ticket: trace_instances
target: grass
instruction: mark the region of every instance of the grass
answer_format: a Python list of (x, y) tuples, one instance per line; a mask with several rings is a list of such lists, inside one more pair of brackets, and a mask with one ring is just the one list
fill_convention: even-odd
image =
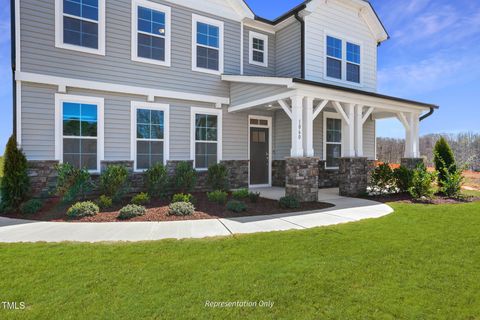
[[(232, 319), (240, 318), (275, 319), (480, 319), (480, 267), (480, 202), (460, 205), (426, 205), (392, 204), (396, 212), (386, 217), (339, 226), (307, 230), (200, 240), (170, 241), (128, 244), (0, 244), (0, 301), (25, 301), (27, 306), (26, 310), (10, 311), (0, 310), (0, 319)], [(204, 307), (207, 301), (274, 301), (274, 308), (231, 308), (215, 309)]]

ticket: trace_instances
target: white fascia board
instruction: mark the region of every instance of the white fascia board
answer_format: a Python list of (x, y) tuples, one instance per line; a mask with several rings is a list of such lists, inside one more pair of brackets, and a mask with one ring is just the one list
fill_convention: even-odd
[(246, 76), (226, 75), (222, 75), (221, 78), (224, 81), (241, 83), (252, 84), (275, 85), (285, 86), (289, 88), (293, 86), (293, 79), (291, 78), (272, 77), (252, 76)]
[(276, 31), (274, 26), (257, 20), (247, 18), (243, 21), (245, 26), (248, 27), (264, 32), (271, 34), (275, 34)]
[(132, 86), (109, 83), (60, 77), (24, 72), (15, 72), (15, 78), (17, 81), (21, 81), (60, 86), (72, 87), (77, 88), (120, 93), (124, 93), (136, 95), (150, 96), (173, 99), (195, 101), (219, 104), (229, 104), (231, 100), (227, 97), (223, 97), (206, 95), (159, 89)]
[(201, 1), (197, 0), (165, 0), (168, 2), (201, 12), (210, 14), (219, 17), (236, 21), (241, 21), (245, 18), (253, 18), (254, 14), (248, 9), (242, 8), (242, 4), (231, 5), (236, 2), (241, 2), (241, 0), (237, 0), (227, 1), (226, 2), (230, 8), (223, 7), (217, 3), (221, 1), (213, 1), (205, 0)]

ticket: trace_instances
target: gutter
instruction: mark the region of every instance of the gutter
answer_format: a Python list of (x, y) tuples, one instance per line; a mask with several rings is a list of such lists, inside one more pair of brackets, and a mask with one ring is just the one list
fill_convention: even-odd
[(426, 114), (422, 116), (421, 116), (419, 120), (422, 121), (433, 115), (435, 111), (435, 108), (434, 107), (430, 107), (430, 111)]
[(10, 16), (11, 24), (11, 57), (12, 79), (12, 86), (13, 118), (13, 135), (17, 140), (17, 94), (15, 77), (16, 65), (16, 33), (15, 4), (15, 0), (10, 0), (10, 10), (11, 18)]
[(305, 22), (304, 18), (300, 17), (299, 12), (299, 11), (295, 13), (295, 16), (296, 20), (300, 22), (301, 26), (301, 78), (304, 79), (305, 79)]

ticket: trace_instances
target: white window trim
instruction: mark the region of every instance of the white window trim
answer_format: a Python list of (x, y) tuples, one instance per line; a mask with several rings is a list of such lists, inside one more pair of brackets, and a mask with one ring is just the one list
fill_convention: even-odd
[[(201, 16), (196, 14), (192, 14), (192, 71), (207, 73), (217, 75), (223, 74), (224, 70), (224, 22)], [(197, 22), (199, 22), (215, 26), (219, 28), (219, 70), (212, 70), (204, 68), (197, 67)]]
[(63, 94), (57, 94), (55, 96), (55, 159), (62, 163), (63, 163), (63, 104), (65, 102), (97, 105), (97, 170), (89, 171), (92, 173), (100, 173), (101, 169), (101, 163), (104, 159), (104, 98)]
[[(88, 48), (64, 43), (63, 16), (63, 0), (55, 0), (55, 46), (58, 48), (76, 51), (93, 54), (101, 55), (105, 56), (105, 29), (106, 23), (105, 4), (105, 0), (98, 0), (98, 22), (94, 21), (98, 23), (98, 49)], [(71, 16), (74, 18), (81, 19), (82, 21), (82, 18)], [(83, 19), (88, 21), (88, 19)]]
[[(145, 0), (133, 0), (132, 5), (131, 40), (131, 60), (133, 61), (152, 64), (169, 67), (171, 66), (171, 8), (167, 6)], [(138, 56), (138, 6), (158, 11), (165, 13), (165, 37), (164, 35), (165, 43), (165, 61), (158, 60), (145, 58)]]
[[(250, 187), (272, 187), (272, 177), (273, 145), (272, 122), (272, 117), (264, 116), (249, 115), (248, 118), (248, 157), (249, 161), (248, 180)], [(250, 155), (251, 132), (250, 127), (259, 128), (265, 128), (269, 129), (269, 142), (268, 140), (269, 146), (269, 179), (268, 184), (264, 185), (254, 185), (250, 184), (250, 175), (251, 153)], [(268, 124), (266, 125), (255, 124), (251, 124), (251, 119), (267, 120)]]
[[(222, 155), (223, 135), (222, 131), (223, 127), (223, 111), (220, 109), (203, 108), (195, 107), (191, 107), (191, 118), (190, 131), (191, 135), (190, 140), (190, 159), (193, 160), (193, 167), (198, 171), (205, 171), (209, 168), (196, 168), (195, 160), (195, 156), (196, 134), (195, 130), (196, 120), (196, 115), (199, 114), (213, 115), (217, 116), (218, 121), (217, 124), (217, 164), (222, 160)], [(201, 142), (206, 142), (204, 141), (198, 141)]]
[(147, 170), (137, 169), (137, 109), (144, 109), (162, 111), (164, 112), (164, 136), (163, 143), (164, 141), (163, 149), (164, 155), (163, 160), (165, 166), (169, 158), (169, 153), (170, 149), (169, 145), (170, 137), (169, 133), (170, 113), (170, 106), (167, 104), (162, 104), (145, 102), (137, 101), (131, 101), (131, 145), (130, 149), (131, 153), (131, 159), (134, 163), (134, 172), (144, 172)]
[[(249, 35), (249, 64), (255, 65), (268, 68), (268, 45), (269, 39), (268, 35), (261, 34), (250, 30)], [(263, 52), (264, 56), (264, 61), (263, 63), (259, 62), (253, 60), (253, 40), (254, 38), (259, 39), (264, 41), (264, 48)], [(256, 50), (254, 51), (259, 51), (260, 53), (260, 50)]]
[[(324, 36), (324, 79), (329, 81), (336, 82), (351, 86), (362, 87), (364, 82), (363, 79), (364, 62), (365, 58), (364, 57), (363, 42), (352, 38), (339, 35), (333, 32), (325, 31)], [(330, 57), (330, 58), (338, 60), (341, 60), (341, 66), (342, 70), (341, 79), (334, 78), (327, 75), (327, 60), (329, 56), (327, 54), (327, 39), (329, 36), (338, 39), (342, 41), (342, 58), (340, 59), (334, 57)], [(353, 63), (347, 61), (347, 42), (360, 46), (360, 64)], [(360, 83), (352, 82), (347, 80), (347, 62), (360, 66)]]
[[(337, 113), (327, 112), (323, 112), (323, 160), (325, 161), (327, 160), (327, 120), (328, 118), (335, 119), (340, 119), (342, 123), (342, 134), (341, 141), (340, 143), (330, 142), (328, 144), (337, 144), (341, 145), (342, 149), (342, 153), (343, 153), (344, 147), (343, 139), (344, 135), (343, 128), (343, 120), (341, 115)], [(325, 169), (333, 170), (338, 169), (340, 168), (338, 167), (328, 167), (326, 163), (325, 164)]]

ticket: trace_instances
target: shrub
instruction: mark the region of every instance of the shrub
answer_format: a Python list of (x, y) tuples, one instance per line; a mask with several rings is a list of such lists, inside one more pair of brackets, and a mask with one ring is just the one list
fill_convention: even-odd
[(223, 165), (221, 164), (216, 164), (211, 166), (210, 166), (208, 170), (207, 181), (207, 185), (214, 190), (219, 190), (223, 191), (228, 190), (228, 172), (227, 168)]
[(145, 176), (146, 174), (146, 183), (148, 192), (151, 197), (155, 198), (159, 198), (164, 197), (167, 192), (168, 186), (168, 176), (167, 171), (164, 165), (160, 163), (156, 163), (156, 164), (146, 171)]
[(180, 194), (175, 194), (172, 198), (172, 203), (182, 202), (193, 203), (193, 197), (191, 194), (187, 194), (179, 193)]
[(42, 208), (43, 207), (43, 203), (41, 200), (37, 199), (32, 199), (24, 203), (20, 206), (20, 210), (22, 214), (31, 215), (38, 213)]
[(104, 210), (105, 209), (111, 208), (113, 204), (113, 200), (110, 197), (103, 195), (102, 194), (96, 202), (100, 209)]
[(191, 191), (194, 187), (196, 183), (196, 179), (197, 177), (195, 169), (191, 165), (190, 163), (186, 162), (180, 162), (175, 169), (175, 173), (173, 179), (173, 185), (174, 189), (182, 193), (187, 193)]
[(119, 201), (128, 191), (128, 170), (125, 166), (119, 165), (109, 165), (101, 175), (100, 178), (100, 190), (107, 196), (111, 197), (114, 202)]
[(139, 193), (132, 198), (131, 203), (137, 205), (145, 205), (149, 203), (150, 201), (150, 196), (146, 193)]
[(258, 192), (250, 192), (249, 194), (249, 198), (250, 202), (255, 203), (257, 203), (260, 197), (260, 193)]
[(234, 191), (232, 194), (233, 198), (237, 200), (241, 200), (245, 199), (249, 197), (249, 190), (247, 189), (239, 189), (241, 190)]
[(408, 192), (409, 188), (412, 186), (413, 170), (411, 170), (405, 167), (406, 166), (402, 166), (399, 168), (395, 169), (393, 173), (394, 175), (395, 183), (399, 190), (399, 191), (403, 193)]
[(142, 206), (133, 204), (129, 204), (121, 209), (118, 214), (117, 218), (121, 220), (127, 220), (136, 217), (145, 215), (146, 211), (146, 208)]
[(222, 204), (226, 203), (228, 195), (227, 192), (219, 190), (214, 191), (209, 193), (207, 193), (207, 197), (210, 202), (219, 203), (217, 204)]
[(12, 208), (17, 209), (20, 205), (27, 197), (28, 193), (30, 190), (30, 183), (27, 171), (28, 165), (26, 158), (21, 149), (18, 148), (16, 140), (14, 136), (11, 136), (6, 146), (4, 157), (4, 175), (1, 181), (1, 200), (5, 208)]
[(195, 208), (192, 203), (186, 202), (178, 202), (170, 204), (168, 213), (169, 215), (182, 216), (186, 216), (191, 215), (195, 212)]
[(68, 217), (73, 218), (79, 218), (91, 216), (94, 216), (99, 213), (100, 210), (98, 206), (94, 203), (90, 201), (85, 201), (87, 202), (78, 202), (68, 209), (67, 214)]
[(434, 180), (435, 182), (436, 173), (432, 173), (428, 172), (424, 164), (420, 164), (413, 172), (412, 182), (412, 186), (408, 189), (411, 196), (415, 199), (420, 199), (424, 198), (431, 199), (433, 196), (435, 191), (433, 186)]
[(296, 198), (292, 196), (285, 196), (279, 199), (279, 206), (284, 209), (293, 209), (300, 208), (300, 203), (297, 198)]
[(233, 212), (238, 213), (243, 212), (247, 210), (247, 206), (244, 202), (236, 200), (230, 200), (227, 204), (226, 206), (228, 210)]
[(434, 162), (435, 168), (438, 173), (438, 183), (441, 188), (446, 179), (446, 173), (454, 173), (457, 171), (457, 167), (456, 167), (454, 154), (445, 138), (441, 137), (436, 143), (434, 149)]
[(388, 163), (383, 163), (374, 169), (371, 175), (371, 187), (373, 192), (384, 193), (392, 193), (396, 191), (395, 179), (393, 171)]
[(64, 203), (70, 203), (79, 200), (83, 200), (86, 198), (86, 194), (92, 190), (93, 186), (90, 175), (87, 169), (80, 169), (73, 167), (70, 163), (66, 163), (55, 166), (58, 174), (56, 189), (56, 194), (61, 197)]
[[(443, 160), (444, 159), (440, 159), (441, 163), (442, 161), (443, 179), (444, 179), (442, 183), (439, 182), (439, 188), (441, 193), (449, 197), (455, 198), (459, 198), (461, 195), (461, 191), (464, 180), (465, 179), (463, 175), (463, 169), (458, 169), (454, 163), (449, 169)], [(440, 177), (440, 172), (439, 175)]]

